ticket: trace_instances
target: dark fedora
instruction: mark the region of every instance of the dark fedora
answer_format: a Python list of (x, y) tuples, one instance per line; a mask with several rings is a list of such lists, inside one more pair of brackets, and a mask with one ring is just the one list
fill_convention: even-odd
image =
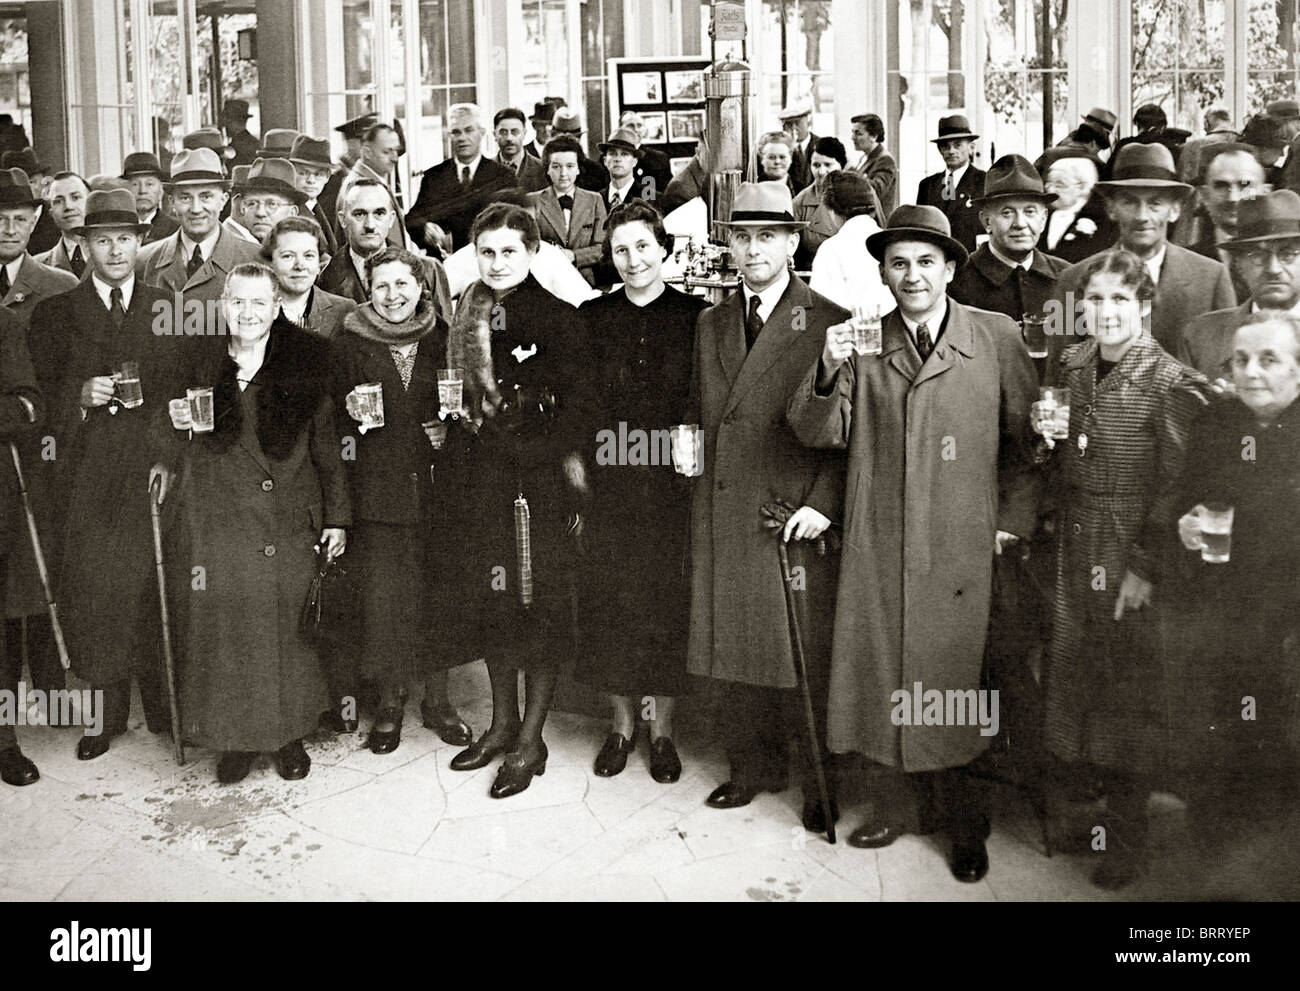
[(554, 117), (555, 111), (555, 105), (546, 101), (537, 101), (529, 121), (550, 124)]
[(228, 190), (231, 182), (226, 178), (218, 153), (210, 148), (202, 147), (193, 149), (185, 149), (175, 155), (171, 163), (171, 178), (165, 185), (170, 188), (182, 185), (216, 185)]
[(1239, 204), (1238, 211), (1237, 233), (1234, 238), (1218, 242), (1218, 247), (1230, 250), (1237, 248), (1248, 248), (1256, 243), (1281, 239), (1300, 239), (1300, 196), (1288, 189), (1281, 189), (1244, 200)]
[(953, 115), (940, 118), (938, 125), (938, 138), (932, 139), (932, 143), (965, 138), (974, 139), (980, 136), (971, 130), (970, 125), (966, 117), (962, 115)]
[(293, 129), (274, 128), (266, 130), (263, 135), (261, 147), (257, 149), (255, 156), (264, 159), (286, 159), (291, 152), (294, 142), (301, 132)]
[(297, 188), (297, 175), (293, 164), (283, 159), (271, 158), (269, 159), (257, 159), (251, 167), (244, 188), (244, 195), (256, 192), (266, 192), (279, 195), (298, 205), (304, 205), (308, 197)]
[(598, 143), (599, 151), (603, 154), (611, 149), (616, 149), (629, 152), (639, 159), (645, 154), (640, 148), (636, 133), (629, 128), (621, 127), (616, 129), (607, 141)]
[(977, 206), (989, 203), (1001, 198), (1024, 198), (1035, 199), (1045, 204), (1050, 204), (1058, 198), (1057, 194), (1046, 192), (1040, 175), (1028, 160), (1018, 154), (1009, 154), (1000, 158), (989, 168), (985, 179), (983, 196), (975, 199), (973, 203)]
[(0, 208), (19, 206), (30, 206), (34, 207), (42, 205), (42, 200), (32, 194), (29, 176), (21, 168), (7, 168), (0, 170)]
[(222, 119), (236, 120), (237, 119), (246, 119), (251, 117), (250, 107), (248, 101), (241, 99), (227, 99), (223, 107), (221, 114)]
[(361, 140), (367, 130), (378, 122), (378, 114), (368, 113), (356, 117), (336, 126), (334, 130), (340, 133), (348, 140)]
[(139, 175), (153, 175), (160, 179), (165, 180), (167, 175), (162, 168), (159, 159), (154, 153), (146, 151), (129, 153), (124, 160), (120, 178), (127, 179)]
[(330, 169), (334, 168), (329, 140), (325, 138), (315, 138), (301, 133), (294, 141), (287, 158), (291, 163)]
[(808, 226), (806, 222), (797, 221), (793, 213), (793, 198), (788, 184), (783, 181), (764, 181), (740, 184), (733, 200), (730, 219), (726, 222), (727, 226), (778, 226), (801, 228)]
[(1109, 136), (1119, 120), (1116, 114), (1102, 107), (1093, 107), (1082, 118), (1084, 122), (1103, 132)]
[(566, 107), (558, 109), (552, 121), (552, 129), (557, 134), (569, 134), (575, 136), (581, 135), (584, 130), (580, 117), (577, 112)]
[(1131, 188), (1157, 188), (1188, 193), (1192, 190), (1191, 186), (1178, 180), (1172, 154), (1165, 145), (1158, 143), (1133, 142), (1122, 147), (1113, 159), (1111, 177), (1108, 181), (1098, 182), (1095, 187), (1107, 192)]
[(969, 255), (963, 245), (951, 237), (951, 227), (945, 214), (936, 207), (925, 205), (902, 204), (889, 215), (885, 228), (867, 237), (866, 246), (872, 256), (883, 263), (886, 246), (895, 242), (920, 240), (938, 245), (943, 249), (948, 259), (956, 262), (959, 269), (966, 261)]
[(202, 127), (183, 136), (182, 145), (184, 150), (208, 149), (212, 151), (224, 160), (234, 159), (236, 153), (235, 149), (227, 144), (220, 130), (215, 127)]
[(97, 228), (132, 228), (141, 234), (147, 233), (152, 225), (139, 222), (135, 207), (135, 197), (129, 189), (113, 189), (111, 190), (92, 190), (87, 198), (85, 218), (81, 226), (69, 232), (75, 236), (84, 236), (91, 230)]
[(1269, 117), (1277, 119), (1288, 120), (1300, 119), (1300, 102), (1293, 99), (1280, 99), (1268, 103), (1264, 113)]
[(249, 173), (251, 169), (251, 165), (239, 165), (232, 168), (231, 179), (231, 184), (230, 188), (233, 195), (240, 196), (246, 191)]
[(32, 148), (28, 147), (20, 150), (7, 151), (0, 155), (0, 168), (20, 168), (29, 175), (49, 173), (49, 167), (47, 163), (41, 163), (37, 160)]

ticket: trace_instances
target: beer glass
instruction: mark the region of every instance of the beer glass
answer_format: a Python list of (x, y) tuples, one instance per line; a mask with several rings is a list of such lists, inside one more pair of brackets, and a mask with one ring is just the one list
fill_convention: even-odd
[(186, 398), (189, 404), (192, 423), (192, 430), (196, 433), (212, 432), (214, 427), (213, 387), (198, 387), (186, 389)]
[(367, 430), (383, 427), (385, 422), (383, 409), (382, 384), (377, 382), (357, 385), (345, 398), (345, 406), (350, 416), (360, 424), (359, 429), (363, 435)]
[(1031, 407), (1031, 426), (1037, 433), (1055, 440), (1063, 440), (1069, 437), (1070, 405), (1070, 391), (1068, 387), (1040, 387), (1040, 400)]
[[(178, 430), (185, 429), (192, 431), (193, 427), (190, 400), (183, 398), (169, 400), (169, 414), (172, 420), (173, 427)], [(177, 420), (186, 417), (191, 417), (191, 422), (189, 427), (177, 427)]]
[(1219, 503), (1208, 503), (1199, 509), (1201, 556), (1203, 562), (1215, 564), (1226, 563), (1230, 560), (1231, 536), (1234, 517), (1234, 507)]
[(440, 408), (439, 414), (441, 418), (453, 415), (459, 415), (463, 407), (463, 370), (458, 368), (438, 369), (438, 392)]
[(449, 425), (442, 419), (435, 419), (421, 424), (422, 428), (434, 449), (439, 451), (444, 445), (448, 435)]
[(874, 356), (882, 353), (882, 321), (879, 306), (854, 305), (849, 323), (853, 333), (853, 348), (857, 355), (864, 356)]
[(1022, 314), (1022, 332), (1027, 348), (1029, 357), (1037, 359), (1047, 358), (1048, 352), (1046, 329), (1047, 314), (1039, 312), (1034, 313), (1026, 312)]
[(699, 426), (695, 424), (683, 424), (670, 427), (671, 452), (675, 470), (680, 474), (689, 477), (695, 477), (702, 473), (702, 439)]
[(143, 400), (139, 369), (139, 363), (135, 361), (122, 361), (114, 370), (111, 376), (115, 384), (115, 392), (114, 397), (125, 409), (134, 409), (143, 405)]

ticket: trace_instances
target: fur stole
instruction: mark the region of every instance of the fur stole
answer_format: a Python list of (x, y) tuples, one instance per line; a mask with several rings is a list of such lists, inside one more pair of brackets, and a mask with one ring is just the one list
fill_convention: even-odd
[(465, 404), (474, 423), (479, 424), (487, 417), (494, 415), (501, 401), (493, 366), (491, 346), (491, 330), (492, 312), (497, 303), (495, 294), (480, 281), (475, 281), (463, 292), (453, 317), (448, 337), (447, 358), (449, 368), (459, 368), (463, 370)]

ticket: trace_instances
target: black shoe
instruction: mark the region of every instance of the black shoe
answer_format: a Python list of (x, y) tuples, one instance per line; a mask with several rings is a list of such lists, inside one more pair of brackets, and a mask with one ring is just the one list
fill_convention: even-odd
[[(816, 795), (810, 796), (805, 795), (801, 819), (802, 824), (805, 830), (815, 833), (827, 833), (827, 825), (820, 800)], [(836, 799), (833, 795), (830, 799), (830, 807), (832, 823), (838, 823), (840, 816)]]
[(671, 738), (662, 737), (651, 741), (650, 772), (653, 779), (660, 783), (674, 783), (680, 779), (682, 768), (679, 756)]
[(903, 830), (896, 826), (869, 820), (850, 833), (848, 840), (849, 845), (861, 849), (877, 849), (889, 846), (904, 834)]
[(76, 756), (78, 760), (87, 761), (98, 758), (108, 751), (110, 747), (110, 740), (106, 732), (96, 736), (82, 736), (76, 748)]
[(256, 752), (234, 751), (227, 751), (222, 754), (217, 767), (217, 777), (220, 784), (232, 784), (241, 781), (247, 776), (256, 757)]
[(983, 879), (988, 871), (989, 863), (985, 845), (981, 840), (969, 843), (954, 843), (951, 864), (951, 873), (956, 880), (966, 883), (974, 883)]
[(275, 762), (280, 776), (286, 780), (300, 780), (308, 775), (311, 765), (310, 759), (303, 746), (301, 740), (295, 740), (279, 749), (275, 754)]
[(323, 730), (337, 734), (355, 733), (359, 725), (356, 719), (346, 719), (336, 710), (326, 710), (320, 714), (319, 725)]
[[(395, 751), (400, 744), (403, 713), (401, 709), (389, 707), (380, 710), (376, 715), (374, 724), (367, 737), (366, 745), (373, 753), (382, 755)], [(392, 730), (381, 730), (376, 727), (383, 723), (392, 723)]]
[(476, 770), (486, 766), (497, 757), (512, 751), (517, 744), (519, 729), (514, 729), (501, 744), (486, 744), (487, 735), (451, 759), (450, 766), (451, 770), (464, 771)]
[(420, 705), (423, 726), (436, 732), (443, 742), (457, 746), (468, 746), (473, 740), (473, 731), (454, 708), (428, 708), (423, 700)]
[(737, 781), (727, 781), (721, 785), (710, 794), (706, 800), (706, 804), (710, 807), (718, 809), (729, 809), (741, 807), (748, 805), (758, 793), (765, 791), (777, 792), (784, 789), (774, 786)]
[(611, 732), (606, 739), (594, 762), (594, 772), (597, 776), (610, 777), (617, 775), (625, 769), (629, 755), (635, 751), (635, 742), (616, 732)]
[(20, 751), (19, 747), (15, 746), (0, 751), (0, 778), (7, 784), (18, 787), (32, 784), (39, 780), (39, 772), (35, 764)]
[(528, 788), (534, 775), (541, 777), (544, 774), (548, 757), (548, 750), (543, 743), (540, 755), (532, 761), (525, 761), (520, 753), (511, 753), (507, 755), (490, 790), (490, 796), (495, 799), (503, 799), (520, 793)]

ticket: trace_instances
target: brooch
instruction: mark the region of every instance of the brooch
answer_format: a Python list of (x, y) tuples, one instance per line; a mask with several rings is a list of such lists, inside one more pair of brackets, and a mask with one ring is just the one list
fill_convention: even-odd
[(1084, 456), (1088, 442), (1087, 434), (1079, 433), (1077, 441), (1080, 456)]
[(20, 303), (24, 302), (25, 298), (25, 293), (19, 292), (14, 295), (13, 300), (16, 303)]

